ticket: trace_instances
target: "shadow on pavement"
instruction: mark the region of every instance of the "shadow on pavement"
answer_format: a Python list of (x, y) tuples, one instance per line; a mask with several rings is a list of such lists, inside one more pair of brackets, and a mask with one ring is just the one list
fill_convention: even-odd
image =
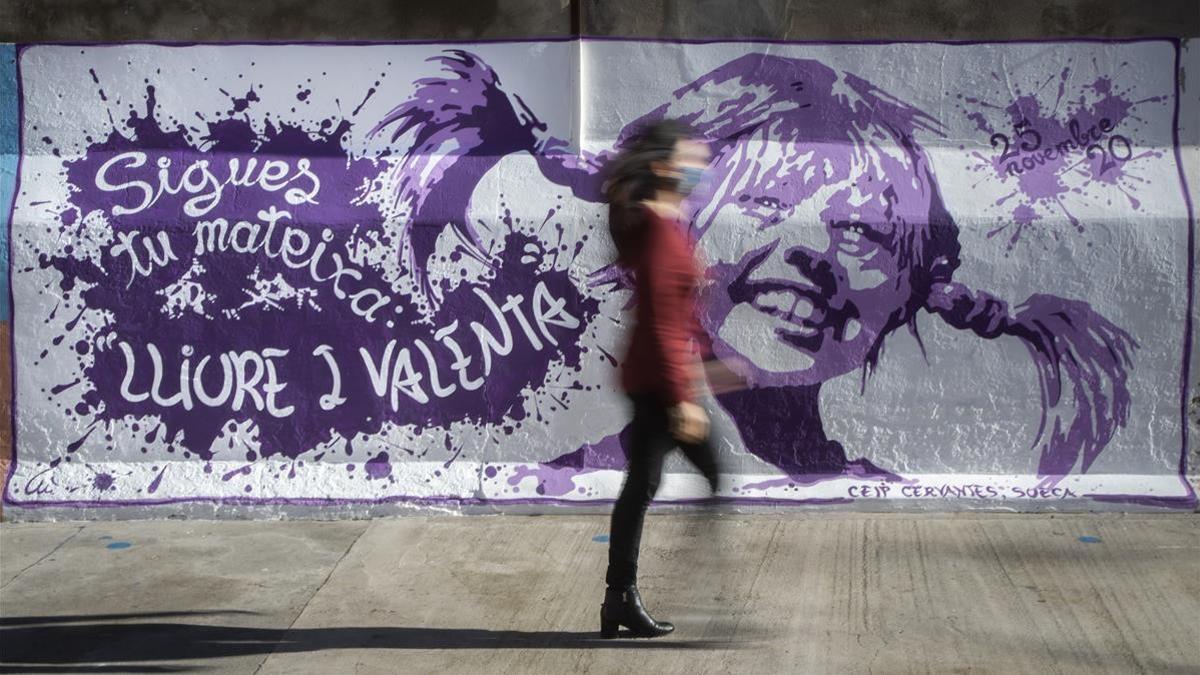
[(204, 670), (203, 665), (133, 665), (125, 663), (118, 665), (5, 665), (0, 662), (0, 673), (22, 673), (26, 675), (34, 675), (38, 673), (194, 673), (198, 670)]
[[(116, 664), (192, 661), (230, 657), (319, 651), (329, 649), (397, 649), (420, 650), (492, 649), (734, 649), (740, 644), (727, 640), (633, 639), (601, 640), (595, 632), (497, 630), (465, 628), (434, 628), (383, 626), (286, 629), (148, 621), (165, 617), (227, 614), (236, 612), (170, 612), (166, 613), (43, 617), (7, 617), (0, 626), (0, 672), (174, 672), (181, 669), (173, 666), (134, 665), (112, 666)], [(113, 621), (130, 618), (128, 624)]]
[(136, 619), (140, 620), (154, 618), (211, 616), (226, 615), (257, 615), (259, 612), (240, 610), (213, 610), (208, 611), (185, 611), (84, 615), (33, 616), (19, 617), (0, 617), (0, 627), (7, 626), (31, 626), (45, 624), (75, 623), (125, 620)]

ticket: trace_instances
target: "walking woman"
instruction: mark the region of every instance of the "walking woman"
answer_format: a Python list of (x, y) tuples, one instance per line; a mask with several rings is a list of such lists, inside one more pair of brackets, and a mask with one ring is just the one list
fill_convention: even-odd
[(703, 378), (702, 364), (693, 346), (693, 338), (700, 338), (694, 303), (703, 272), (693, 252), (681, 203), (699, 181), (709, 161), (709, 150), (690, 127), (670, 119), (649, 124), (635, 134), (609, 166), (605, 191), (609, 206), (609, 227), (617, 252), (617, 263), (634, 277), (636, 322), (622, 369), (622, 385), (632, 402), (633, 414), (626, 481), (612, 513), (606, 595), (601, 610), (601, 637), (615, 638), (621, 625), (639, 637), (663, 636), (673, 630), (672, 624), (654, 620), (643, 606), (636, 584), (639, 548), (645, 512), (660, 483), (665, 456), (677, 446), (702, 473), (715, 493), (718, 476), (717, 460), (709, 439), (709, 418), (694, 398)]

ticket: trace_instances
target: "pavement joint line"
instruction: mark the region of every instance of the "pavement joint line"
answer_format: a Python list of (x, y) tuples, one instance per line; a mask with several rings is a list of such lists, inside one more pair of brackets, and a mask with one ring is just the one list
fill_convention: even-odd
[[(998, 549), (992, 532), (986, 527), (981, 527), (976, 522), (975, 527), (979, 532), (1004, 580), (1012, 591), (1016, 592), (1020, 587), (1012, 577), (1008, 568)], [(1052, 657), (1053, 648), (1049, 642), (1048, 637), (1045, 632), (1039, 632), (1037, 636), (1040, 642), (1043, 653), (1051, 671), (1057, 675), (1062, 672)], [(1028, 607), (1023, 605), (1019, 609), (1025, 621), (1031, 625), (1035, 624), (1035, 618), (1031, 615)]]
[(49, 552), (34, 562), (28, 565), (11, 578), (8, 582), (0, 586), (0, 591), (11, 585), (26, 572), (52, 556), (60, 549), (72, 540), (86, 528), (88, 524), (80, 524), (73, 533), (57, 545)]
[[(314, 589), (303, 605), (280, 636), (280, 642), (285, 638), (305, 612), (315, 597), (328, 582), (337, 569), (369, 529), (373, 527), (377, 521), (373, 520), (367, 522), (354, 539), (346, 548), (344, 552), (332, 566), (325, 577)], [(270, 652), (266, 654), (255, 670), (255, 675), (259, 673), (271, 657), (275, 655), (279, 642), (277, 642)]]
[(736, 636), (738, 631), (750, 605), (753, 600), (755, 588), (761, 576), (764, 567), (771, 556), (772, 550), (778, 537), (779, 532), (782, 527), (782, 521), (777, 520), (775, 523), (764, 550), (764, 554), (761, 558), (755, 570), (754, 576), (748, 588), (746, 600), (742, 603), (742, 607), (738, 614), (738, 618), (734, 621), (734, 626), (730, 634), (731, 639)]

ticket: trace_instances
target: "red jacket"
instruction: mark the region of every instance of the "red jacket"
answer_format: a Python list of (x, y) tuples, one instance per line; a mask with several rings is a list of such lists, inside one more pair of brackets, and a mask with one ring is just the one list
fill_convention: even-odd
[(699, 371), (692, 339), (701, 336), (696, 315), (696, 295), (704, 274), (693, 252), (693, 245), (678, 222), (664, 219), (651, 209), (644, 207), (645, 229), (636, 251), (629, 258), (635, 281), (636, 321), (628, 351), (622, 367), (622, 386), (628, 392), (634, 394), (658, 393), (669, 406), (684, 401), (694, 401), (693, 382)]

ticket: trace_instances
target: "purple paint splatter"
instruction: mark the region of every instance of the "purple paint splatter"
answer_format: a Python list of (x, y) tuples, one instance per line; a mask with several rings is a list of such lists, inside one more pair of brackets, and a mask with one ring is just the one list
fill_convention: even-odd
[[(1079, 79), (1074, 64), (1069, 63), (1059, 73), (1039, 83), (1030, 92), (1013, 83), (1010, 103), (1001, 104), (959, 94), (961, 112), (988, 136), (991, 151), (972, 151), (975, 164), (970, 170), (980, 175), (980, 182), (998, 180), (1010, 189), (993, 203), (1008, 210), (988, 237), (1007, 232), (1009, 237), (1007, 247), (1010, 252), (1028, 232), (1041, 228), (1057, 238), (1049, 213), (1057, 212), (1080, 233), (1085, 227), (1073, 211), (1072, 203), (1104, 201), (1113, 206), (1113, 194), (1123, 195), (1130, 208), (1139, 210), (1143, 202), (1135, 195), (1146, 183), (1139, 175), (1140, 158), (1161, 156), (1161, 150), (1136, 147), (1144, 120), (1137, 112), (1140, 106), (1170, 103), (1164, 95), (1134, 99), (1131, 87), (1121, 87), (1113, 81), (1120, 73), (1103, 74), (1070, 92), (1070, 86)], [(1000, 100), (1010, 91), (1007, 84), (1003, 90), (997, 89), (994, 98)], [(995, 76), (997, 83), (1008, 79)]]
[[(599, 303), (582, 295), (565, 271), (539, 269), (543, 259), (528, 260), (530, 250), (542, 251), (540, 241), (512, 230), (489, 257), (467, 247), (450, 255), (478, 257), (488, 272), (450, 287), (442, 282), (436, 307), (418, 306), (412, 297), (397, 291), (383, 266), (352, 259), (350, 242), (388, 242), (379, 207), (364, 199), (386, 170), (376, 159), (349, 156), (343, 145), (353, 123), (329, 118), (306, 126), (267, 119), (258, 128), (243, 114), (261, 97), (254, 89), (231, 99), (232, 109), (197, 128), (167, 118), (158, 110), (155, 87), (148, 85), (144, 109), (133, 109), (111, 132), (64, 165), (74, 213), (103, 212), (116, 238), (97, 260), (70, 255), (42, 255), (41, 265), (61, 272), (60, 288), (80, 293), (86, 308), (111, 312), (111, 319), (76, 344), (77, 353), (93, 357), (84, 374), (83, 405), (69, 414), (109, 423), (129, 417), (158, 416), (165, 440), (207, 460), (218, 454), (217, 437), (250, 420), (257, 427), (258, 457), (295, 456), (329, 440), (379, 432), (385, 423), (435, 429), (456, 421), (492, 422), (522, 417), (521, 391), (540, 382), (556, 363), (571, 369), (580, 363), (579, 337)], [(331, 410), (320, 404), (334, 383), (322, 349), (338, 364), (342, 385)], [(391, 474), (386, 452), (367, 463), (367, 475), (379, 479)], [(56, 386), (54, 396), (80, 383)]]
[(381, 452), (376, 456), (370, 459), (365, 463), (364, 467), (369, 479), (383, 479), (389, 477), (392, 472), (389, 455), (385, 452)]

